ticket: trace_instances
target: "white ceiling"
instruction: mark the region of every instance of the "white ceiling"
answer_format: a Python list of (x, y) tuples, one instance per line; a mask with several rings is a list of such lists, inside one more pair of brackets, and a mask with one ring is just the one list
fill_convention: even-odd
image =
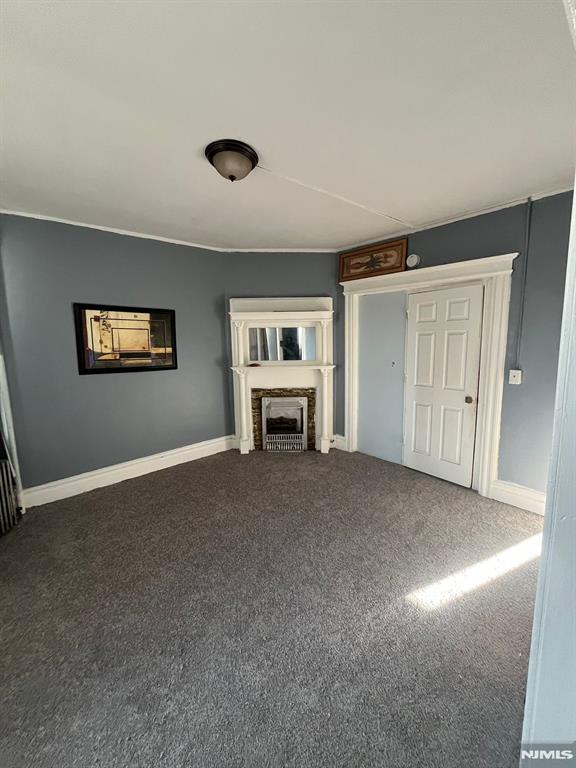
[[(20, 1), (2, 0), (3, 72), (2, 208), (217, 247), (237, 249), (336, 249), (504, 204), (527, 196), (571, 187), (574, 175), (576, 107), (575, 58), (561, 0), (470, 0), (424, 0), (376, 2), (202, 2)], [(240, 138), (254, 145), (266, 170), (256, 169), (246, 180), (232, 184), (219, 177), (202, 156), (207, 142), (222, 137)], [(281, 178), (289, 177), (360, 204), (361, 208)]]

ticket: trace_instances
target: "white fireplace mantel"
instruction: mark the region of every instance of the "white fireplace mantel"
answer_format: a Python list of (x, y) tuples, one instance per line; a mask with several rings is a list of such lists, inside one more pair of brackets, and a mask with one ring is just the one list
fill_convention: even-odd
[[(232, 370), (234, 374), (234, 407), (237, 442), (241, 453), (245, 454), (254, 448), (251, 389), (304, 388), (316, 388), (316, 448), (324, 453), (328, 452), (333, 440), (333, 321), (332, 299), (328, 297), (312, 297), (308, 298), (276, 298), (230, 299), (230, 315), (232, 350)], [(316, 361), (250, 361), (249, 333), (250, 328), (271, 328), (294, 327), (315, 328)]]

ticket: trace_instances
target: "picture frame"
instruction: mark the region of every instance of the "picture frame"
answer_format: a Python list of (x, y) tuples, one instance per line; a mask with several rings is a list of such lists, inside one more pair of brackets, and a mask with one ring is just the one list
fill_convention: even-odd
[(79, 375), (168, 370), (175, 370), (177, 366), (175, 311), (171, 309), (163, 309), (102, 304), (74, 303), (73, 307), (76, 339), (78, 369)]
[(368, 245), (364, 247), (341, 253), (339, 264), (339, 281), (343, 282), (397, 272), (406, 270), (407, 238), (397, 240)]

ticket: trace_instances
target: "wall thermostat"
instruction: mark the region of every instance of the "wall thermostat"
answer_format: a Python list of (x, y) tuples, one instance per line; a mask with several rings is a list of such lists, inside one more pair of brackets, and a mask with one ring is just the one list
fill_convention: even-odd
[(408, 268), (413, 268), (419, 265), (421, 261), (421, 259), (419, 255), (415, 254), (410, 254), (407, 258), (406, 263)]

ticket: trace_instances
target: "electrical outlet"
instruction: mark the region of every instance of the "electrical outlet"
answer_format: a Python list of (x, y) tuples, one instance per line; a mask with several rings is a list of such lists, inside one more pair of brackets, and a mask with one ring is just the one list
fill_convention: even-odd
[(522, 382), (522, 370), (518, 369), (509, 369), (509, 384), (516, 385), (520, 385)]

